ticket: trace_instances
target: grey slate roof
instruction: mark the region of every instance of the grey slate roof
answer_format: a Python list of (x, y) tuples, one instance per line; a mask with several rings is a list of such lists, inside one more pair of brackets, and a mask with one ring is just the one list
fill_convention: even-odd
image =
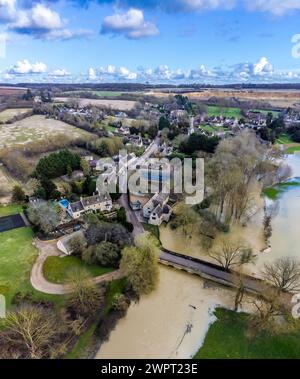
[(76, 201), (78, 202), (70, 203), (70, 205), (72, 212), (80, 212), (84, 210), (83, 206), (81, 202), (82, 201)]

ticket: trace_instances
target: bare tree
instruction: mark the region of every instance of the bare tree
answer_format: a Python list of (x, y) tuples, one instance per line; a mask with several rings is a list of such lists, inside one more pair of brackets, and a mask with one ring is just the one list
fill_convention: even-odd
[(253, 258), (253, 254), (252, 249), (245, 244), (242, 240), (231, 237), (225, 236), (220, 236), (216, 241), (215, 245), (209, 253), (210, 257), (215, 260), (227, 271), (234, 266), (240, 266), (246, 263), (249, 263)]
[(267, 214), (265, 214), (263, 222), (264, 229), (263, 232), (265, 242), (268, 243), (268, 242), (272, 235), (272, 226), (271, 221), (272, 223), (272, 216)]
[(273, 285), (280, 291), (285, 291), (292, 292), (300, 290), (300, 264), (294, 259), (289, 257), (285, 257), (277, 260), (273, 263), (265, 263), (263, 272), (262, 273), (264, 278)]
[(60, 346), (61, 337), (67, 330), (67, 325), (65, 320), (58, 319), (57, 315), (53, 312), (38, 306), (27, 305), (21, 307), (15, 311), (8, 313), (7, 317), (3, 320), (0, 335), (0, 354), (7, 357), (16, 356), (20, 358), (30, 358), (37, 359), (50, 357), (54, 351)]
[(216, 215), (220, 220), (224, 220), (228, 223), (235, 221), (240, 222), (248, 218), (250, 211), (253, 207), (262, 189), (265, 177), (268, 176), (272, 183), (280, 168), (276, 162), (279, 152), (260, 143), (255, 134), (247, 131), (236, 135), (235, 137), (223, 140), (219, 145), (214, 156), (207, 165), (206, 176), (208, 187), (213, 188), (216, 201), (218, 206), (215, 210)]
[(286, 297), (278, 296), (278, 292), (274, 288), (266, 287), (263, 295), (251, 302), (254, 308), (254, 311), (249, 318), (247, 334), (248, 333), (251, 337), (263, 331), (266, 331), (270, 334), (274, 334), (287, 333), (293, 331), (297, 328), (299, 328), (299, 321), (294, 319), (291, 314), (289, 301)]

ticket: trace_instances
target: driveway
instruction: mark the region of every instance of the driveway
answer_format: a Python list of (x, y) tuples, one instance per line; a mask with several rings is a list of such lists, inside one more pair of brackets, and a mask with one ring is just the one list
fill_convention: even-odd
[[(57, 249), (56, 245), (57, 241), (52, 241), (46, 242), (35, 239), (35, 246), (38, 248), (39, 252), (38, 258), (32, 268), (30, 279), (32, 285), (36, 290), (46, 294), (61, 295), (66, 294), (71, 292), (70, 288), (67, 285), (51, 283), (44, 278), (43, 271), (43, 266), (47, 258), (51, 256), (60, 256), (63, 254)], [(122, 277), (121, 270), (116, 270), (116, 271), (92, 278), (90, 282), (94, 284), (98, 284), (107, 281), (111, 281)]]

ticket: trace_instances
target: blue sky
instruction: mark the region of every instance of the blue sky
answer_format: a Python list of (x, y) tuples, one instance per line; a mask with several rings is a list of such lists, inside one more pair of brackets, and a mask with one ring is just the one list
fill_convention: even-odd
[[(146, 0), (115, 0), (47, 0), (0, 0), (0, 82), (46, 81), (69, 82), (122, 82), (185, 83), (276, 82), (300, 82), (300, 58), (292, 55), (292, 37), (300, 33), (300, 0), (203, 0)], [(4, 39), (6, 43), (6, 55), (3, 50)], [(300, 37), (294, 40), (300, 42)]]

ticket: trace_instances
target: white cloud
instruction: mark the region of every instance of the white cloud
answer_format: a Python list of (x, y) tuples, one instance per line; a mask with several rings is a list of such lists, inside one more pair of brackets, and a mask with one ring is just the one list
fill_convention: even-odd
[(9, 82), (18, 82), (21, 74), (24, 81), (41, 82), (50, 82), (81, 83), (86, 81), (103, 82), (120, 82), (129, 81), (157, 83), (173, 83), (171, 84), (192, 83), (223, 84), (230, 83), (261, 83), (284, 82), (292, 83), (300, 79), (300, 70), (276, 70), (266, 57), (262, 57), (253, 63), (247, 62), (241, 63), (228, 67), (220, 67), (209, 69), (200, 64), (197, 68), (191, 69), (177, 68), (173, 69), (166, 65), (159, 65), (156, 69), (150, 68), (138, 67), (135, 71), (123, 66), (118, 67), (113, 65), (97, 68), (90, 67), (86, 73), (77, 75), (69, 73), (65, 68), (60, 68), (48, 71), (45, 63), (40, 62), (32, 63), (26, 59), (19, 61), (12, 67), (1, 73), (1, 80)]
[(53, 70), (49, 75), (51, 76), (60, 77), (69, 76), (70, 74), (67, 70), (63, 69), (55, 69), (57, 70)]
[(91, 31), (83, 29), (75, 30), (70, 30), (65, 27), (66, 20), (63, 20), (59, 14), (43, 4), (39, 3), (28, 9), (15, 9), (15, 1), (11, 0), (0, 0), (0, 21), (1, 19), (1, 1), (4, 2), (12, 1), (11, 10), (11, 18), (6, 20), (8, 29), (17, 33), (31, 36), (35, 38), (50, 40), (70, 40), (70, 39), (86, 37), (91, 34)]
[(14, 16), (16, 11), (15, 7), (16, 3), (16, 0), (0, 0), (0, 22), (11, 21)]
[(31, 63), (26, 59), (19, 61), (14, 65), (14, 66), (9, 69), (8, 74), (15, 74), (19, 75), (30, 74), (38, 74), (45, 73), (47, 70), (47, 65), (41, 62)]
[(195, 80), (204, 79), (202, 78), (213, 76), (212, 72), (206, 69), (204, 65), (200, 65), (200, 67), (196, 69), (191, 70), (189, 75), (189, 79), (194, 80)]
[(263, 74), (268, 73), (268, 74), (273, 72), (273, 66), (269, 63), (267, 58), (266, 57), (262, 57), (257, 63), (253, 65), (253, 74), (255, 75), (259, 75)]
[(59, 29), (63, 27), (63, 23), (58, 13), (52, 10), (41, 4), (36, 4), (33, 8), (28, 11), (21, 11), (17, 12), (16, 21), (10, 26), (15, 30), (26, 31), (41, 30), (39, 31), (46, 30), (50, 30)]
[(246, 4), (247, 6), (250, 10), (254, 10), (272, 13), (273, 14), (277, 16), (281, 16), (292, 11), (300, 10), (300, 0), (246, 0)]
[(157, 35), (159, 32), (157, 26), (153, 23), (145, 21), (143, 11), (135, 8), (130, 8), (127, 12), (123, 13), (117, 13), (113, 15), (105, 17), (103, 21), (101, 30), (102, 34), (120, 34), (130, 39), (138, 39)]
[(157, 67), (154, 72), (155, 76), (159, 79), (164, 79), (168, 80), (171, 79), (171, 71), (167, 65), (161, 65)]
[(93, 68), (89, 68), (87, 74), (88, 80), (94, 80), (99, 79), (115, 81), (120, 81), (124, 80), (128, 81), (137, 80), (138, 76), (138, 74), (137, 73), (130, 70), (126, 67), (122, 66), (121, 67), (117, 67), (112, 65), (109, 65), (105, 67), (100, 67), (99, 69)]
[(93, 68), (89, 68), (88, 71), (88, 79), (91, 80), (96, 80), (97, 78), (97, 74), (95, 69)]
[[(237, 1), (233, 0), (177, 0), (177, 7), (180, 8), (180, 7), (187, 11), (203, 10), (212, 9), (216, 9), (221, 8), (230, 9), (234, 7)], [(176, 5), (176, 0), (175, 3)]]
[(43, 37), (47, 40), (64, 40), (64, 41), (73, 39), (78, 38), (85, 38), (91, 36), (92, 32), (90, 30), (82, 29), (77, 30), (73, 31), (68, 29), (57, 29), (49, 31)]
[(274, 73), (274, 69), (272, 64), (270, 63), (266, 57), (262, 57), (255, 63), (251, 63), (247, 62), (238, 64), (233, 67), (233, 71), (231, 72), (231, 76), (234, 77), (244, 79), (244, 80), (249, 79), (254, 79), (258, 77), (272, 77)]

